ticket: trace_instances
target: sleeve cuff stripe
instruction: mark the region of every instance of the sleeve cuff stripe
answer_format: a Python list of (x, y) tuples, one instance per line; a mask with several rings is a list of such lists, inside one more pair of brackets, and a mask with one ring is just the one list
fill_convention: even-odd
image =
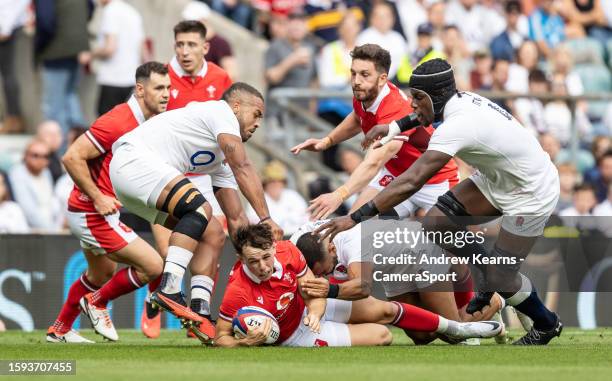
[(305, 275), (308, 269), (308, 266), (305, 265), (303, 270), (297, 275), (297, 277), (301, 277)]
[(219, 314), (219, 318), (220, 318), (227, 321), (232, 322), (233, 319), (224, 314), (220, 312)]
[(97, 140), (89, 130), (85, 132), (85, 134), (86, 136), (102, 154), (106, 153), (106, 152), (99, 142)]

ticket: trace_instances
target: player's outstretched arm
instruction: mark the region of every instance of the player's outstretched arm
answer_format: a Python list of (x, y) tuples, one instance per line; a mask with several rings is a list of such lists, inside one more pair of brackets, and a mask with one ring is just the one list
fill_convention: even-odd
[(385, 124), (377, 125), (368, 131), (361, 143), (363, 149), (368, 148), (371, 144), (380, 139), (380, 144), (373, 146), (376, 148), (389, 142), (397, 135), (404, 132), (420, 126), (420, 122), (418, 121), (416, 113), (411, 113), (405, 117), (389, 124)]
[(291, 152), (297, 155), (303, 150), (313, 151), (317, 152), (325, 150), (336, 144), (349, 139), (361, 132), (360, 122), (357, 116), (352, 111), (347, 117), (324, 138), (320, 139), (312, 138), (308, 139), (302, 143), (291, 148)]
[(386, 162), (390, 160), (401, 149), (403, 142), (395, 140), (391, 144), (387, 144), (383, 149), (369, 150), (364, 159), (351, 175), (346, 183), (331, 193), (324, 194), (311, 201), (311, 205), (309, 206), (308, 210), (311, 215), (311, 220), (325, 219), (337, 209), (347, 198), (363, 189), (374, 177)]
[(264, 195), (262, 183), (253, 164), (247, 156), (245, 147), (240, 137), (234, 135), (222, 133), (218, 135), (217, 140), (233, 173), (241, 191), (251, 205), (261, 221), (271, 226), (275, 239), (282, 239), (283, 233), (281, 228), (273, 221), (270, 218), (268, 207)]
[(244, 346), (258, 346), (264, 344), (271, 329), (272, 325), (270, 319), (266, 319), (263, 326), (252, 329), (249, 330), (246, 337), (238, 339), (234, 337), (231, 323), (223, 319), (219, 319), (216, 326), (216, 336), (214, 340), (214, 345), (222, 347), (230, 348)]
[(122, 205), (119, 201), (112, 197), (104, 195), (96, 185), (91, 176), (87, 162), (100, 156), (100, 152), (88, 138), (83, 134), (69, 147), (62, 159), (64, 166), (76, 185), (94, 202), (94, 206), (98, 212), (103, 215), (115, 214)]
[(307, 294), (303, 288), (304, 282), (315, 279), (314, 275), (309, 268), (306, 273), (298, 279), (298, 283), (299, 291), (304, 299), (305, 304), (308, 312), (303, 321), (304, 324), (310, 327), (311, 331), (318, 333), (320, 332), (320, 321), (325, 312), (326, 306), (326, 297), (312, 297)]
[(240, 226), (248, 225), (248, 219), (243, 208), (237, 191), (230, 188), (221, 188), (215, 192), (215, 196), (227, 220), (228, 230), (231, 237), (234, 237), (235, 233)]

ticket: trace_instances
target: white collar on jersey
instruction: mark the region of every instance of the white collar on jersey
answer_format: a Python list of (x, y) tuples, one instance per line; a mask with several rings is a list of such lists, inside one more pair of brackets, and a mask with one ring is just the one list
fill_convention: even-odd
[[(272, 275), (272, 277), (276, 277), (277, 279), (281, 279), (283, 274), (282, 275), (283, 269), (281, 264), (275, 257), (274, 260), (274, 267), (275, 271)], [(254, 283), (259, 284), (261, 283), (261, 281), (256, 275), (251, 272), (245, 264), (242, 264), (242, 268), (245, 273)]]
[[(364, 111), (366, 111), (375, 114), (377, 111), (382, 101), (390, 92), (391, 91), (389, 85), (386, 83), (371, 106)], [(362, 106), (363, 108), (363, 103)]]
[[(172, 60), (170, 61), (170, 65), (173, 71), (180, 77), (191, 77), (191, 75), (184, 71), (178, 62), (176, 56), (173, 56)], [(204, 77), (207, 73), (207, 68), (208, 68), (206, 59), (205, 61), (204, 59), (202, 69), (198, 72), (196, 76), (199, 77)]]
[(134, 95), (132, 95), (127, 102), (128, 105), (139, 125), (145, 122), (145, 119), (143, 111), (141, 109), (139, 104)]

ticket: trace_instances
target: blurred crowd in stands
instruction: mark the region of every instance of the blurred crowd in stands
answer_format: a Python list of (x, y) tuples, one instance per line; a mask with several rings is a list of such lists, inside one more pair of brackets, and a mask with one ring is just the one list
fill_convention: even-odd
[[(350, 90), (350, 50), (364, 43), (377, 43), (391, 52), (392, 62), (389, 78), (401, 87), (407, 84), (414, 67), (431, 58), (446, 58), (452, 65), (460, 90), (506, 92), (535, 95), (574, 96), (612, 92), (612, 0), (397, 0), (393, 1), (323, 0), (206, 0), (189, 2), (182, 12), (182, 18), (200, 20), (207, 25), (210, 49), (205, 59), (222, 67), (237, 81), (240, 65), (229, 42), (206, 21), (214, 11), (270, 42), (264, 57), (266, 90), (285, 87)], [(99, 116), (127, 99), (133, 88), (135, 67), (152, 57), (152, 47), (138, 10), (127, 0), (64, 0), (44, 1), (18, 0), (0, 2), (0, 78), (4, 91), (0, 134), (24, 133), (23, 107), (40, 107), (45, 120), (25, 148), (21, 162), (5, 161), (0, 151), (0, 232), (59, 231), (65, 227), (64, 204), (72, 185), (60, 162), (67, 145), (88, 129), (77, 91), (82, 75), (95, 75), (99, 92), (96, 110)], [(561, 197), (557, 212), (562, 216), (612, 215), (612, 100), (542, 100), (535, 97), (494, 100), (531, 130), (557, 165), (561, 179)], [(275, 160), (261, 170), (272, 216), (289, 234), (308, 218), (306, 199), (289, 187), (287, 168)], [(33, 49), (42, 80), (40, 105), (19, 104), (19, 87), (15, 73), (15, 43), (17, 34), (26, 29), (34, 33)], [(360, 162), (360, 153), (345, 147), (335, 147), (322, 154), (321, 160), (340, 176), (348, 176)], [(353, 108), (347, 99), (328, 99), (303, 104), (324, 120), (336, 126)], [(88, 23), (96, 6), (103, 8), (96, 43), (89, 42)], [(271, 103), (267, 105), (266, 127), (282, 131), (280, 108)], [(319, 177), (310, 183), (308, 199), (330, 191), (329, 179)], [(574, 138), (578, 137), (577, 151), (570, 149)]]

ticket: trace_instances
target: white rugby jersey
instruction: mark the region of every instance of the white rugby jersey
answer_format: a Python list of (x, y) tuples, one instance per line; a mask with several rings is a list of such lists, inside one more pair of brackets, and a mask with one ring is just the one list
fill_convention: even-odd
[(557, 184), (558, 173), (548, 154), (542, 149), (536, 138), (511, 115), (489, 99), (470, 92), (460, 92), (449, 100), (445, 107), (443, 122), (437, 127), (430, 140), (428, 149), (445, 153), (451, 156), (456, 156), (475, 168), (484, 176), (498, 205), (513, 205), (515, 199), (529, 197), (541, 201), (550, 200), (558, 195), (559, 189), (551, 185)]
[(224, 164), (225, 157), (217, 141), (218, 135), (224, 133), (240, 137), (240, 130), (238, 121), (229, 105), (224, 101), (209, 101), (205, 102), (193, 102), (182, 108), (165, 112), (150, 119), (132, 131), (124, 135), (113, 144), (113, 151), (122, 144), (127, 143), (137, 148), (148, 149), (167, 163), (181, 172), (187, 174), (208, 174), (217, 173)]

